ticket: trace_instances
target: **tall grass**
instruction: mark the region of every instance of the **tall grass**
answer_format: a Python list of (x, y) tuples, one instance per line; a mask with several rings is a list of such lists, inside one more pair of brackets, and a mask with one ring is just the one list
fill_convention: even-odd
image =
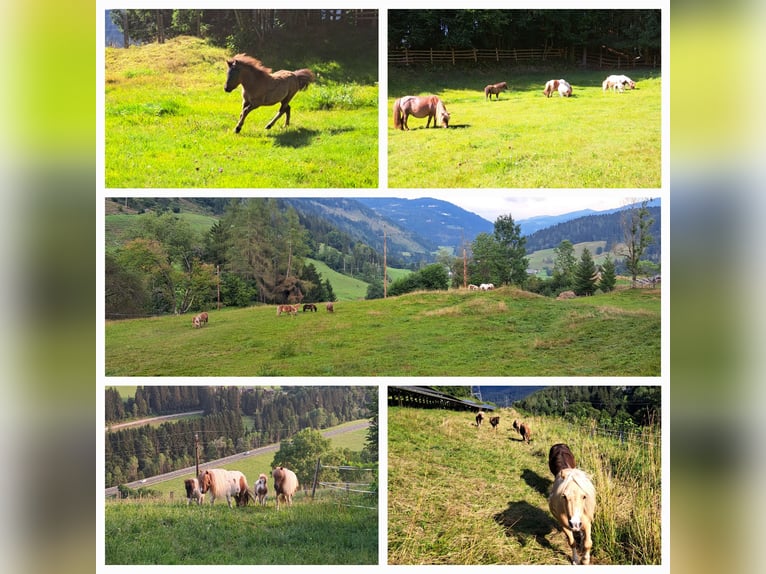
[(591, 436), (586, 430), (552, 417), (524, 417), (533, 429), (532, 441), (525, 445), (510, 425), (520, 414), (512, 409), (500, 409), (501, 422), (498, 432), (486, 425), (477, 430), (472, 413), (390, 407), (388, 411), (389, 453), (388, 484), (389, 564), (567, 564), (571, 554), (548, 509), (547, 496), (553, 481), (547, 466), (548, 449), (556, 442), (566, 442), (573, 449), (578, 465), (591, 475), (597, 491), (597, 507), (593, 531), (593, 563), (601, 565), (661, 563), (660, 454), (655, 442), (622, 444), (612, 439)]
[[(603, 72), (574, 69), (522, 72), (511, 69), (485, 70), (430, 70), (406, 71), (392, 67), (389, 72), (388, 117), (389, 186), (402, 188), (437, 187), (582, 188), (658, 188), (661, 183), (661, 77), (651, 73), (636, 73), (637, 89), (620, 94), (602, 92)], [(425, 120), (411, 120), (409, 133), (393, 129), (391, 115), (394, 99), (407, 94), (420, 95), (432, 92), (441, 97), (451, 115), (449, 129), (425, 129)], [(564, 76), (573, 86), (573, 97), (544, 97), (541, 92), (546, 80)], [(507, 81), (510, 89), (500, 95), (499, 101), (485, 101), (483, 86), (502, 80)]]
[(259, 306), (242, 309), (210, 310), (210, 323), (202, 329), (192, 329), (188, 315), (106, 322), (105, 330), (105, 363), (108, 376), (381, 376), (495, 376), (516, 375), (539, 376), (658, 376), (660, 372), (660, 290), (625, 290), (567, 301), (559, 301), (504, 287), (488, 293), (461, 291), (424, 292), (370, 301), (351, 301), (335, 304), (335, 313), (319, 312), (277, 317), (273, 306)]

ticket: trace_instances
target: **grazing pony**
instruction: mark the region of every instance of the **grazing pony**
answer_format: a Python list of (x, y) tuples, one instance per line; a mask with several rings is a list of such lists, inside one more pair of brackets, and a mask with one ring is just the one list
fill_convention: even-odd
[(476, 421), (476, 427), (480, 427), (484, 419), (484, 415), (483, 411), (480, 410), (476, 415), (475, 419)]
[(488, 284), (481, 284), (479, 287), (480, 290), (485, 291), (493, 290), (495, 288), (494, 284), (490, 283), (486, 283)]
[(562, 97), (569, 97), (572, 93), (571, 85), (564, 79), (553, 79), (546, 82), (543, 93), (546, 97), (550, 98), (554, 92), (558, 91), (559, 95)]
[(434, 127), (437, 127), (437, 121), (442, 127), (447, 128), (449, 123), (450, 115), (441, 99), (434, 95), (420, 97), (408, 95), (395, 100), (393, 108), (393, 119), (395, 128), (402, 130), (409, 130), (408, 123), (408, 117), (411, 115), (417, 118), (428, 117), (426, 128), (430, 126), (432, 118), (434, 122)]
[(547, 97), (551, 97), (554, 92), (558, 90), (559, 80), (553, 80), (547, 81), (544, 87), (543, 94)]
[(279, 316), (283, 313), (290, 313), (293, 317), (297, 315), (298, 307), (293, 305), (278, 305), (277, 310), (277, 316)]
[(519, 428), (519, 432), (524, 442), (527, 443), (529, 442), (531, 435), (531, 428), (526, 422), (522, 422)]
[(515, 431), (520, 432), (520, 423), (517, 419), (513, 421), (513, 425), (512, 425)]
[(216, 498), (226, 498), (229, 507), (232, 507), (231, 499), (234, 498), (237, 506), (246, 506), (252, 498), (245, 475), (239, 471), (231, 471), (224, 469), (209, 469), (201, 472), (198, 478), (201, 492), (204, 494), (210, 491), (211, 505), (214, 504)]
[(491, 100), (492, 94), (496, 95), (496, 99), (499, 99), (499, 93), (502, 91), (508, 90), (507, 82), (501, 82), (494, 84), (488, 85), (484, 88), (485, 98)]
[(567, 81), (563, 79), (559, 79), (558, 90), (560, 97), (570, 97), (572, 94), (572, 87)]
[(310, 304), (304, 304), (303, 307), (303, 312), (309, 311), (316, 312), (317, 312), (317, 308), (315, 304), (314, 304), (308, 303)]
[(626, 86), (631, 89), (635, 89), (635, 82), (625, 75), (609, 75), (602, 83), (602, 90), (605, 91), (609, 90), (623, 92)]
[(238, 85), (242, 85), (242, 111), (234, 132), (239, 133), (248, 114), (257, 107), (281, 104), (278, 112), (265, 127), (269, 130), (282, 115), (286, 115), (285, 126), (289, 126), (290, 118), (290, 102), (299, 90), (305, 90), (315, 79), (314, 73), (308, 69), (301, 69), (294, 71), (281, 70), (273, 73), (271, 69), (263, 66), (260, 61), (241, 52), (227, 61), (228, 69), (226, 82), (224, 88), (227, 93), (235, 89)]
[(331, 313), (335, 312), (334, 311), (334, 306), (332, 302), (328, 302), (326, 305), (326, 310)]
[(187, 499), (187, 504), (188, 506), (194, 499), (199, 506), (204, 502), (204, 494), (201, 492), (199, 480), (196, 478), (189, 479), (185, 479), (184, 483)]
[[(595, 514), (596, 496), (595, 488), (585, 472), (577, 468), (564, 468), (556, 475), (549, 498), (549, 509), (560, 525), (572, 550), (572, 564), (590, 564), (590, 553), (592, 548), (591, 529), (593, 518)], [(578, 533), (580, 539), (577, 544), (573, 533)], [(578, 549), (583, 556), (578, 556)]]
[(473, 284), (469, 284), (468, 286), (468, 290), (470, 291), (474, 291), (479, 290), (479, 287), (477, 285)]
[(490, 418), (490, 423), (492, 427), (496, 432), (500, 421), (500, 417), (498, 416), (494, 416)]
[(192, 320), (193, 326), (195, 328), (200, 328), (204, 322), (204, 324), (208, 324), (208, 315), (206, 312), (202, 312), (194, 317)]
[(272, 473), (274, 480), (274, 488), (276, 495), (276, 507), (279, 511), (280, 500), (289, 506), (292, 506), (292, 497), (299, 487), (299, 483), (297, 477), (293, 471), (280, 466), (274, 469)]
[(576, 466), (575, 460), (573, 454), (568, 446), (563, 443), (553, 444), (550, 450), (548, 460), (549, 468), (554, 477), (558, 475), (560, 471), (566, 468), (575, 468)]
[(260, 473), (258, 480), (254, 483), (253, 489), (256, 498), (258, 502), (261, 506), (265, 506), (266, 502), (266, 498), (268, 493), (267, 478), (266, 474)]

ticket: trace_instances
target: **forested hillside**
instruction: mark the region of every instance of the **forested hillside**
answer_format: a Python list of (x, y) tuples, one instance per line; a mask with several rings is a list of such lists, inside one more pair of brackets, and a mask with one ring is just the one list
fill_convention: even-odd
[(106, 485), (111, 486), (194, 465), (195, 459), (194, 435), (199, 436), (202, 461), (213, 460), (252, 448), (286, 439), (305, 428), (322, 429), (345, 422), (374, 416), (371, 411), (377, 403), (377, 389), (372, 387), (339, 387), (329, 386), (266, 388), (262, 387), (165, 387), (138, 387), (134, 397), (123, 402), (115, 388), (106, 388), (105, 415), (107, 424), (133, 418), (202, 409), (204, 415), (156, 425), (147, 425), (106, 432), (105, 461)]

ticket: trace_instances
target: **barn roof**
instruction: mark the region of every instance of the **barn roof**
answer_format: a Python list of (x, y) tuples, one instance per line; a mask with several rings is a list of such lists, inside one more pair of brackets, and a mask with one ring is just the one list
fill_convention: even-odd
[(476, 411), (480, 409), (487, 411), (494, 411), (496, 406), (484, 403), (480, 403), (470, 399), (457, 398), (427, 386), (388, 386), (388, 406), (405, 406), (425, 408), (441, 408), (457, 410), (467, 410)]

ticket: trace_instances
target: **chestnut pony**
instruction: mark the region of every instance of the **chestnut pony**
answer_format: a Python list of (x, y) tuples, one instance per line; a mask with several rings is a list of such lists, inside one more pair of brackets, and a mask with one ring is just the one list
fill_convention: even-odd
[(408, 123), (408, 117), (411, 115), (417, 118), (428, 117), (426, 128), (430, 126), (432, 118), (434, 122), (434, 127), (437, 127), (437, 121), (442, 127), (447, 128), (449, 123), (450, 115), (447, 111), (441, 99), (434, 95), (420, 97), (414, 96), (405, 96), (394, 101), (393, 118), (395, 129), (409, 130)]

